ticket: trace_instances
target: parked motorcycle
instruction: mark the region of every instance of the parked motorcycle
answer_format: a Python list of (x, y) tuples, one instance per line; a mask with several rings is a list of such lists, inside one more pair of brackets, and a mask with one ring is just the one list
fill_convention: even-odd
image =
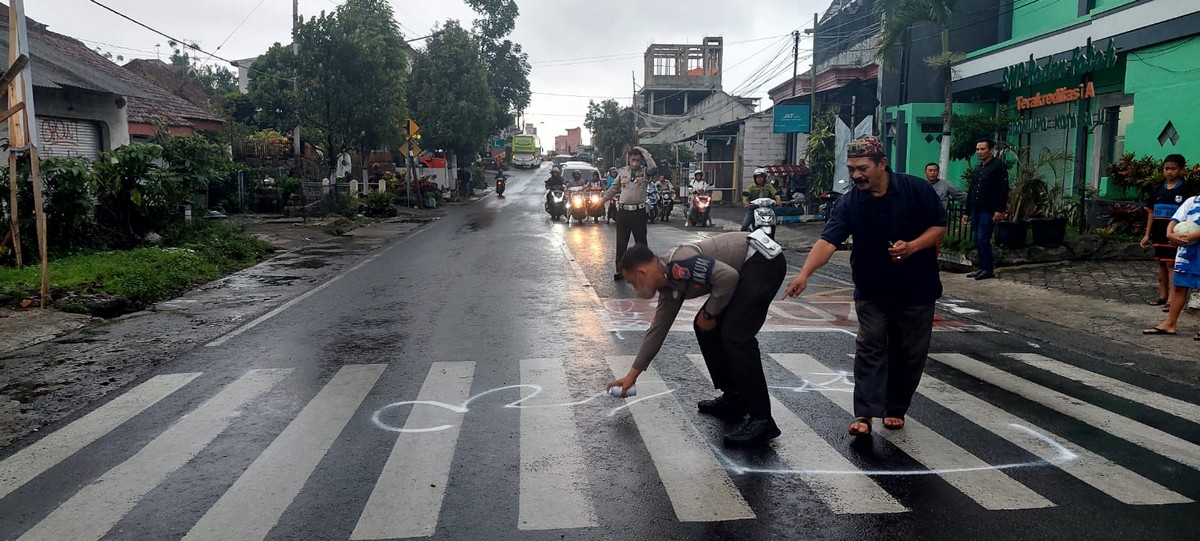
[(546, 205), (546, 210), (550, 215), (553, 221), (557, 221), (561, 217), (567, 216), (568, 212), (565, 189), (557, 185), (549, 190), (550, 197)]
[(822, 193), (817, 197), (820, 202), (818, 208), (818, 214), (827, 220), (835, 204), (842, 194), (834, 191)]
[(648, 223), (652, 224), (656, 223), (658, 216), (656, 211), (658, 206), (659, 198), (656, 188), (651, 184), (647, 189), (647, 199), (646, 203), (647, 209)]
[(690, 199), (690, 204), (687, 219), (687, 225), (705, 227), (711, 225), (710, 211), (711, 199), (711, 193), (707, 190), (693, 190)]
[(495, 181), (495, 187), (496, 193), (498, 198), (504, 198), (503, 194), (506, 186), (507, 177), (502, 174), (497, 174)]
[(568, 202), (567, 207), (569, 209), (568, 226), (573, 219), (576, 223), (586, 221), (588, 215), (588, 211), (586, 195), (583, 188), (579, 186), (573, 186), (569, 188)]
[[(753, 212), (753, 219), (751, 231), (758, 230), (762, 230), (766, 232), (769, 237), (774, 238), (776, 227), (776, 217), (774, 207), (776, 203), (774, 199), (766, 197), (750, 200), (751, 208)], [(750, 197), (750, 192), (744, 191), (743, 196)]]
[(593, 223), (598, 223), (600, 217), (606, 216), (606, 210), (603, 198), (604, 189), (598, 186), (593, 186), (586, 189), (587, 209), (587, 213), (589, 217), (593, 218)]

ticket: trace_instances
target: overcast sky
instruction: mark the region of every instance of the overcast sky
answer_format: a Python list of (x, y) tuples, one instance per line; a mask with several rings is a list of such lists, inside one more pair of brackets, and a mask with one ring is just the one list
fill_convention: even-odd
[[(651, 43), (701, 43), (705, 36), (722, 36), (725, 40), (723, 89), (728, 92), (763, 98), (759, 108), (770, 106), (765, 91), (791, 78), (791, 30), (811, 28), (813, 13), (825, 11), (830, 0), (698, 0), (686, 3), (669, 0), (518, 0), (521, 13), (511, 39), (523, 46), (533, 68), (530, 78), (534, 96), (525, 121), (537, 124), (545, 145), (568, 128), (581, 127), (589, 99), (617, 98), (624, 106), (631, 102), (634, 73), (640, 86), (643, 82), (643, 53)], [(199, 45), (203, 49), (230, 60), (257, 56), (275, 42), (289, 42), (292, 2), (285, 0), (99, 0), (105, 4), (167, 34)], [(170, 56), (167, 40), (84, 0), (41, 0), (26, 2), (27, 15), (53, 30), (128, 59)], [(467, 28), (476, 15), (460, 0), (391, 0), (395, 15), (408, 39), (425, 35), (446, 19), (458, 19)], [(335, 0), (299, 0), (300, 14), (311, 17), (338, 4)], [(799, 71), (806, 71), (811, 41), (802, 35)]]

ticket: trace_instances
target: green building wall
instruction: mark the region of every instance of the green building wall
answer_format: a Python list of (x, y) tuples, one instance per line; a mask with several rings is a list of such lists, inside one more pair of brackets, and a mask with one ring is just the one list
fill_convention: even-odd
[[(905, 170), (900, 172), (923, 177), (925, 164), (939, 162), (941, 145), (935, 136), (927, 143), (925, 139), (926, 133), (922, 133), (921, 124), (915, 121), (919, 118), (939, 118), (938, 124), (940, 129), (940, 119), (945, 105), (941, 103), (917, 103), (888, 108), (885, 113), (889, 120), (894, 120), (902, 110), (907, 122), (907, 133), (897, 133), (888, 152), (893, 162), (898, 161), (896, 142), (903, 136), (907, 142), (904, 156)], [(966, 187), (962, 177), (968, 166), (967, 162), (962, 160), (951, 160), (947, 171), (942, 176), (959, 187)], [(996, 108), (991, 104), (971, 104), (955, 103), (954, 112), (961, 115), (973, 114), (981, 111), (994, 114)]]
[[(1134, 95), (1133, 120), (1126, 130), (1125, 151), (1149, 155), (1160, 159), (1169, 154), (1178, 153), (1188, 158), (1189, 164), (1200, 162), (1200, 115), (1196, 111), (1196, 102), (1200, 88), (1200, 35), (1129, 53), (1126, 58), (1125, 92)], [(1178, 141), (1175, 145), (1170, 141), (1160, 144), (1159, 137), (1169, 121), (1178, 133)]]

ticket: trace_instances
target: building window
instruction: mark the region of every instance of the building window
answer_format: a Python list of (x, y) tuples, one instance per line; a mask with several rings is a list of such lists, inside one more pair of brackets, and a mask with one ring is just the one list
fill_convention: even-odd
[(704, 76), (703, 56), (697, 54), (687, 56), (687, 75), (692, 76)]
[(1103, 154), (1104, 165), (1116, 162), (1123, 156), (1127, 128), (1133, 120), (1134, 104), (1128, 104), (1117, 107), (1107, 108), (1105, 122), (1109, 127), (1107, 131), (1107, 139)]
[(677, 75), (676, 69), (677, 67), (675, 57), (654, 57), (653, 62), (654, 76), (673, 76)]

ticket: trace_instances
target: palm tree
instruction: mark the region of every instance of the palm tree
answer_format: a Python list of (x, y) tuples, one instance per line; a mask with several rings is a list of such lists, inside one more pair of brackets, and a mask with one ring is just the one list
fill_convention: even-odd
[(873, 7), (874, 15), (883, 22), (876, 57), (885, 68), (894, 70), (897, 66), (894, 50), (907, 36), (909, 29), (922, 23), (931, 23), (939, 29), (941, 40), (941, 53), (924, 59), (927, 65), (942, 73), (944, 85), (944, 106), (940, 158), (940, 171), (947, 172), (949, 163), (951, 119), (953, 114), (952, 91), (952, 66), (963, 59), (963, 54), (950, 51), (949, 34), (951, 17), (956, 0), (876, 0)]

